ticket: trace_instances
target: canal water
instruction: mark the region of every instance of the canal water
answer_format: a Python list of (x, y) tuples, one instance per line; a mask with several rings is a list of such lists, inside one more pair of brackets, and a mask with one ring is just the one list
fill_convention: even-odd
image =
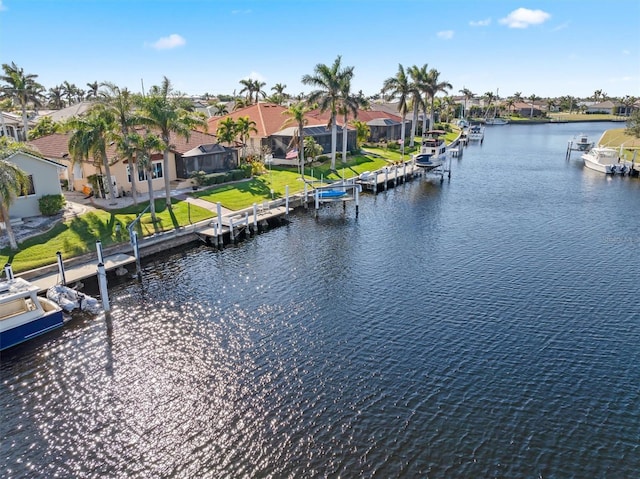
[(143, 281), (111, 285), (112, 315), (76, 319), (65, 328), (3, 354), (0, 369), (0, 474), (4, 477), (290, 477), (477, 477), (532, 478), (636, 477), (640, 468), (640, 181), (585, 170), (577, 153), (565, 161), (567, 141), (582, 131), (596, 141), (604, 130), (623, 124), (588, 123), (488, 127), (483, 145), (469, 145), (461, 158), (452, 160), (452, 179), (443, 183), (415, 180), (374, 196), (363, 195), (358, 219), (353, 204), (322, 207), (316, 220), (311, 210), (296, 212), (288, 224), (220, 251), (199, 245), (158, 257), (144, 265)]

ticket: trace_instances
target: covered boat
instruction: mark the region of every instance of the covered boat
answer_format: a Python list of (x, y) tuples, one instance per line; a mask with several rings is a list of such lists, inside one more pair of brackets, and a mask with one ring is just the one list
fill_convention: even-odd
[(98, 300), (90, 296), (76, 290), (63, 285), (54, 285), (47, 290), (47, 298), (59, 305), (63, 310), (69, 313), (75, 311), (82, 312), (86, 312), (90, 314), (98, 314), (102, 309)]

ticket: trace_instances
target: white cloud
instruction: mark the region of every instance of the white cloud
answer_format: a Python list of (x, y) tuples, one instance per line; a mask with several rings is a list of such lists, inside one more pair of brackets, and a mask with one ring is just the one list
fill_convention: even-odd
[(7, 8), (4, 4), (3, 6), (3, 2), (4, 1), (0, 0), (0, 11), (6, 11), (7, 9)]
[(622, 54), (626, 56), (630, 55), (631, 54), (630, 50), (626, 49), (624, 49), (623, 51), (622, 49)]
[(541, 10), (532, 10), (524, 8), (518, 8), (510, 13), (506, 17), (499, 20), (500, 23), (506, 25), (510, 28), (519, 28), (523, 29), (528, 27), (531, 25), (535, 25), (543, 23), (548, 20), (551, 16), (550, 14)]
[(261, 82), (265, 81), (265, 80), (264, 76), (257, 72), (253, 71), (251, 73), (243, 78), (241, 79), (247, 80), (245, 79), (257, 80)]
[(252, 13), (252, 10), (250, 9), (247, 9), (243, 10), (232, 10), (231, 13), (233, 15), (247, 15)]
[(444, 31), (437, 32), (437, 34), (438, 38), (448, 40), (454, 37), (454, 31), (452, 30), (446, 30)]
[(167, 37), (163, 37), (158, 40), (151, 45), (152, 48), (159, 50), (163, 50), (176, 48), (185, 45), (186, 41), (183, 37), (178, 34), (172, 34)]
[(491, 22), (491, 18), (487, 18), (487, 19), (475, 21), (470, 21), (469, 24), (470, 26), (475, 27), (480, 27), (489, 26)]

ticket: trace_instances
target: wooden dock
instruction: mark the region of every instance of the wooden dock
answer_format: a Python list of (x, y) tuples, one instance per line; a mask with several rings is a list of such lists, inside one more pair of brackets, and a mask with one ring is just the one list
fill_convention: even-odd
[(232, 214), (221, 217), (219, 223), (216, 219), (207, 225), (195, 231), (196, 236), (206, 243), (221, 247), (225, 241), (235, 242), (237, 237), (244, 232), (246, 234), (256, 233), (262, 229), (267, 228), (269, 223), (275, 220), (281, 221), (283, 216), (287, 215), (291, 208), (284, 205), (273, 206), (267, 202), (253, 208), (239, 211)]
[[(98, 259), (93, 262), (64, 268), (64, 274), (66, 282), (69, 285), (74, 283), (97, 275), (97, 271)], [(54, 272), (31, 278), (28, 280), (39, 288), (39, 293), (43, 293), (49, 288), (62, 282), (59, 271)], [(135, 262), (135, 257), (127, 254), (119, 253), (104, 258), (105, 271), (115, 270)]]

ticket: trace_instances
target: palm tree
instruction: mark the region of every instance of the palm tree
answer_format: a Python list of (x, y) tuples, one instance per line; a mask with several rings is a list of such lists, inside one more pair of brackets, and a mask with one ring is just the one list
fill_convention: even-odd
[(404, 152), (404, 146), (405, 130), (404, 125), (407, 114), (407, 102), (411, 93), (411, 85), (403, 66), (398, 63), (398, 71), (394, 77), (387, 78), (382, 85), (382, 94), (386, 99), (391, 100), (398, 99), (398, 109), (402, 118), (401, 122), (402, 126), (400, 130), (400, 141)]
[(96, 81), (94, 82), (89, 83), (85, 84), (90, 88), (87, 91), (86, 95), (86, 99), (89, 100), (93, 98), (93, 99), (97, 99), (99, 91), (99, 88), (100, 84)]
[(351, 124), (355, 127), (357, 134), (357, 143), (356, 147), (359, 151), (361, 145), (367, 141), (371, 133), (370, 127), (364, 122), (358, 120), (354, 120)]
[(160, 133), (161, 139), (165, 146), (163, 154), (163, 174), (165, 182), (165, 196), (167, 209), (171, 209), (171, 194), (169, 160), (170, 138), (172, 133), (188, 140), (192, 130), (198, 127), (206, 129), (207, 125), (204, 117), (193, 112), (193, 103), (186, 98), (175, 95), (168, 77), (164, 77), (160, 86), (153, 86), (147, 96), (141, 98), (140, 103), (141, 108), (139, 122), (150, 127), (156, 128)]
[(220, 120), (216, 133), (216, 135), (218, 142), (226, 142), (230, 147), (238, 134), (236, 130), (237, 126), (235, 121), (230, 117)]
[(107, 188), (110, 200), (115, 202), (115, 196), (111, 182), (110, 164), (107, 155), (108, 145), (115, 139), (114, 130), (116, 126), (113, 113), (101, 104), (96, 104), (89, 110), (87, 115), (82, 117), (73, 117), (65, 124), (65, 128), (72, 132), (68, 145), (69, 151), (75, 161), (92, 158), (97, 168), (104, 167), (106, 181), (102, 184)]
[(48, 94), (48, 102), (49, 106), (55, 109), (61, 109), (64, 107), (65, 103), (63, 98), (63, 94), (62, 90), (60, 86), (56, 86), (49, 89)]
[(257, 104), (259, 100), (259, 95), (263, 97), (264, 98), (266, 97), (266, 93), (263, 89), (264, 85), (265, 87), (267, 83), (259, 81), (257, 79), (253, 81), (253, 88), (255, 95), (255, 103)]
[(284, 91), (287, 86), (287, 85), (279, 83), (277, 83), (270, 89), (275, 92), (275, 93), (272, 98), (273, 102), (279, 105), (281, 105), (288, 96), (288, 95), (284, 93)]
[(515, 104), (515, 100), (513, 97), (509, 97), (505, 102), (505, 105), (508, 109), (509, 114), (511, 114), (513, 110), (513, 108)]
[(116, 139), (119, 153), (123, 155), (127, 160), (130, 167), (130, 171), (132, 198), (135, 205), (138, 204), (136, 186), (137, 170), (135, 150), (128, 145), (128, 136), (139, 122), (134, 109), (136, 102), (136, 97), (126, 88), (122, 89), (110, 82), (104, 82), (101, 86), (105, 87), (105, 91), (100, 93), (100, 97), (102, 102), (108, 110), (112, 113), (119, 128), (119, 134)]
[(30, 103), (34, 108), (40, 107), (44, 87), (35, 80), (38, 75), (32, 74), (25, 74), (23, 69), (12, 62), (11, 65), (7, 64), (1, 65), (4, 72), (0, 79), (7, 84), (1, 87), (3, 95), (10, 98), (20, 106), (22, 114), (23, 130), (23, 140), (28, 141), (28, 126), (27, 107)]
[(228, 106), (224, 103), (220, 102), (215, 105), (215, 115), (218, 116), (223, 116), (229, 113), (227, 107)]
[(463, 95), (464, 99), (464, 111), (462, 117), (464, 119), (466, 115), (467, 109), (467, 101), (473, 99), (474, 95), (472, 91), (466, 88), (462, 89), (458, 91)]
[(6, 160), (19, 149), (18, 143), (11, 142), (7, 138), (0, 145), (0, 216), (4, 222), (6, 231), (9, 241), (10, 249), (14, 250), (18, 248), (16, 238), (11, 225), (9, 214), (9, 208), (16, 197), (22, 194), (29, 184), (29, 178), (27, 174), (13, 163)]
[(341, 96), (339, 108), (339, 113), (343, 114), (343, 139), (342, 162), (346, 163), (347, 148), (348, 140), (348, 133), (347, 128), (349, 115), (352, 114), (355, 120), (357, 118), (359, 107), (365, 107), (367, 104), (366, 100), (361, 96), (357, 95), (352, 95), (350, 91), (351, 83), (350, 78), (345, 78), (341, 87)]
[(287, 110), (283, 111), (283, 114), (290, 116), (283, 124), (283, 127), (291, 123), (295, 123), (297, 126), (296, 138), (299, 154), (301, 169), (301, 174), (304, 175), (304, 149), (305, 142), (304, 139), (304, 125), (308, 122), (306, 115), (311, 109), (309, 106), (302, 102), (297, 102), (297, 103), (290, 105)]
[(598, 102), (601, 100), (605, 100), (607, 96), (607, 94), (602, 91), (604, 90), (599, 89), (594, 92), (593, 97), (594, 102)]
[(435, 69), (432, 68), (428, 73), (425, 83), (425, 91), (430, 101), (430, 113), (429, 128), (433, 129), (434, 123), (435, 108), (434, 107), (435, 96), (440, 92), (445, 93), (450, 89), (453, 88), (451, 84), (446, 81), (440, 81), (439, 77), (440, 73)]
[(313, 104), (317, 102), (322, 112), (329, 110), (330, 114), (330, 119), (328, 125), (331, 129), (331, 139), (332, 143), (331, 160), (331, 169), (335, 170), (337, 134), (337, 127), (336, 118), (344, 82), (349, 81), (353, 76), (353, 67), (341, 67), (341, 56), (338, 56), (331, 67), (324, 64), (316, 64), (313, 75), (305, 74), (302, 78), (302, 83), (306, 85), (310, 85), (318, 89), (311, 92), (308, 98), (309, 103)]
[(149, 211), (151, 214), (151, 221), (156, 231), (158, 230), (158, 221), (156, 217), (156, 209), (155, 196), (153, 190), (153, 163), (150, 156), (154, 153), (159, 153), (165, 150), (166, 146), (160, 137), (151, 133), (147, 130), (144, 135), (137, 132), (128, 133), (127, 138), (124, 144), (133, 151), (136, 158), (136, 162), (145, 173), (147, 181), (147, 188), (149, 191)]
[(314, 161), (317, 156), (323, 153), (323, 147), (316, 142), (314, 137), (310, 136), (305, 138), (304, 139), (304, 155)]
[(407, 68), (407, 72), (411, 80), (410, 86), (411, 96), (410, 104), (413, 112), (412, 119), (412, 124), (410, 140), (410, 147), (414, 146), (415, 137), (418, 119), (418, 113), (421, 107), (424, 107), (424, 99), (423, 95), (424, 91), (424, 85), (427, 78), (428, 65), (424, 64), (421, 68), (415, 65)]
[(254, 84), (252, 79), (246, 78), (248, 79), (242, 79), (238, 82), (243, 86), (239, 93), (242, 94), (246, 92), (246, 97), (249, 103), (252, 101), (252, 98), (254, 90)]
[(530, 118), (534, 117), (533, 116), (533, 112), (535, 104), (535, 101), (539, 100), (541, 98), (533, 94), (528, 97), (531, 103)]
[(246, 161), (246, 143), (252, 132), (253, 133), (257, 133), (256, 123), (247, 116), (243, 117), (239, 117), (236, 121), (235, 130), (242, 144), (243, 152), (243, 156)]
[(402, 120), (401, 121), (401, 138), (402, 150), (404, 153), (405, 129), (405, 119), (407, 114), (408, 106), (407, 102), (411, 93), (411, 84), (403, 66), (399, 63), (398, 67), (398, 71), (394, 77), (387, 78), (383, 83), (382, 94), (388, 99), (398, 99), (399, 102), (398, 107)]
[(522, 102), (523, 100), (522, 93), (520, 92), (515, 92), (513, 96), (514, 99), (516, 103), (518, 102)]

